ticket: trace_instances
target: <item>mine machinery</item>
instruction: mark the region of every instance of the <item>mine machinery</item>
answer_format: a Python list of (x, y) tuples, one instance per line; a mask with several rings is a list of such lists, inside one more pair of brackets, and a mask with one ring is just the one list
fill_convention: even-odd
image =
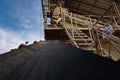
[[(44, 30), (45, 36), (45, 40), (40, 39), (40, 41), (34, 41), (33, 44), (27, 45), (26, 45), (28, 42), (23, 43), (18, 49), (14, 49), (10, 51), (0, 55), (0, 80), (120, 80), (120, 25), (120, 12), (119, 14), (120, 6), (120, 0), (40, 0), (42, 1), (43, 17), (41, 20), (42, 24), (44, 18)], [(43, 23), (40, 28), (41, 33), (42, 33)], [(40, 35), (44, 35), (44, 34), (40, 34)], [(42, 14), (40, 17), (41, 18)]]
[[(120, 4), (119, 0), (42, 0), (43, 13), (44, 17), (44, 23), (45, 39), (48, 40), (60, 40), (66, 42), (66, 43), (85, 50), (93, 52), (93, 53), (101, 56), (110, 58), (116, 60), (118, 60), (120, 57), (120, 15), (120, 11), (119, 13), (120, 8)], [(111, 24), (113, 30), (110, 31), (113, 33), (109, 34), (104, 31), (107, 26)], [(107, 38), (103, 38), (103, 34), (105, 37)]]

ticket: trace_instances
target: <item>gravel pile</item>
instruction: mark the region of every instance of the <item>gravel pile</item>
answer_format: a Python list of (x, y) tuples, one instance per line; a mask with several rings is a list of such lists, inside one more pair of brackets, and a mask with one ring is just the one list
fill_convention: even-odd
[(105, 58), (95, 55), (90, 52), (85, 51), (64, 43), (59, 41), (45, 41), (47, 42), (33, 44), (23, 48), (15, 50), (13, 50), (10, 52), (0, 55), (0, 80), (120, 80), (120, 64), (109, 59)]

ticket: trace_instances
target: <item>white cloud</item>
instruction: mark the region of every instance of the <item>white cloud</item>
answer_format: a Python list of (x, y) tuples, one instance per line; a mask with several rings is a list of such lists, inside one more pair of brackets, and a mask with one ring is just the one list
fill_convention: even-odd
[(29, 32), (31, 31), (26, 31), (19, 33), (14, 32), (12, 31), (8, 31), (10, 30), (0, 28), (0, 54), (11, 50), (11, 49), (18, 48), (19, 44), (26, 41), (30, 41), (29, 42), (31, 45), (35, 40), (39, 41), (40, 39), (38, 34), (37, 33)]
[(3, 53), (9, 50), (18, 46), (18, 43), (22, 42), (20, 41), (22, 40), (18, 40), (20, 39), (15, 36), (18, 36), (14, 33), (7, 30), (2, 30), (4, 29), (0, 28), (0, 53)]
[[(20, 29), (21, 27), (21, 30), (14, 31), (10, 28), (6, 26), (8, 25), (1, 24), (0, 22), (0, 50), (0, 54), (5, 52), (10, 51), (10, 50), (18, 47), (20, 43), (27, 41), (29, 41), (30, 44), (34, 42), (35, 40), (39, 41), (40, 40), (44, 40), (43, 23), (41, 20), (42, 18), (42, 9), (40, 5), (39, 0), (37, 0), (34, 2), (33, 0), (29, 0), (32, 3), (28, 4), (28, 0), (27, 0), (24, 1), (26, 2), (21, 2), (21, 1), (19, 2), (18, 0), (14, 0), (7, 3), (6, 1), (6, 6), (7, 4), (10, 8), (11, 7), (8, 13), (9, 15), (7, 16), (9, 16), (16, 20), (16, 22), (12, 24), (14, 24), (17, 26), (13, 28), (18, 28), (18, 25)], [(2, 28), (1, 26), (3, 26), (3, 25), (8, 28), (7, 29), (3, 27)], [(14, 10), (14, 15), (13, 13)], [(28, 7), (29, 6), (31, 7)]]

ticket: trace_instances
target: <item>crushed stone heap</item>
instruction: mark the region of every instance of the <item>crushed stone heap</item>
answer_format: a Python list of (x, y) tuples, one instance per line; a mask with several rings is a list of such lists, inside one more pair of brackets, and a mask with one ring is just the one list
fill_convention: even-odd
[(7, 53), (0, 55), (0, 80), (120, 80), (120, 64), (116, 62), (106, 58), (93, 54), (90, 52), (82, 50), (70, 45), (68, 45), (62, 42), (58, 41), (45, 41), (47, 42), (37, 43), (33, 44), (19, 49), (13, 50)]

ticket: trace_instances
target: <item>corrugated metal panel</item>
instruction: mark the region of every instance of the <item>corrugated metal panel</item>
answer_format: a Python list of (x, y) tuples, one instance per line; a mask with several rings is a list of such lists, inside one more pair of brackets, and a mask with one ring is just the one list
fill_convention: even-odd
[[(101, 15), (103, 14), (103, 10), (104, 12), (110, 5), (113, 1), (117, 1), (115, 0), (65, 0), (66, 2), (65, 3), (68, 8), (72, 11), (78, 13), (92, 14), (90, 15), (94, 14)], [(120, 6), (120, 5), (118, 5), (119, 8)], [(120, 2), (118, 3), (120, 4)]]

